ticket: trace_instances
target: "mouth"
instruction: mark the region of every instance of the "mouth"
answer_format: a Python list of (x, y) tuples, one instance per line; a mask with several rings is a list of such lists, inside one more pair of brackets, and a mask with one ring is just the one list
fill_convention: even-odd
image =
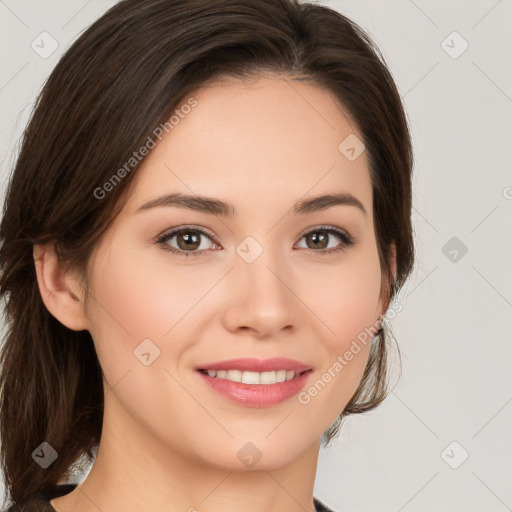
[(275, 371), (260, 372), (250, 371), (243, 371), (234, 369), (226, 370), (214, 370), (200, 369), (197, 371), (216, 379), (221, 379), (233, 382), (251, 385), (271, 385), (294, 380), (307, 373), (312, 371), (311, 369), (300, 371), (287, 370), (283, 369)]
[(284, 369), (261, 372), (234, 369), (222, 370), (199, 368), (195, 372), (203, 383), (216, 395), (232, 404), (254, 408), (263, 408), (277, 406), (286, 400), (290, 400), (302, 390), (310, 379), (313, 369), (298, 371)]

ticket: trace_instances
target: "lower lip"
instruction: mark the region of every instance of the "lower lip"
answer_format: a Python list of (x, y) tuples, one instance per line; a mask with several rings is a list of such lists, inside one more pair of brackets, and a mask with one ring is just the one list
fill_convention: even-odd
[(278, 404), (297, 394), (304, 387), (309, 376), (313, 370), (308, 370), (292, 380), (271, 384), (246, 384), (209, 376), (199, 371), (196, 371), (204, 381), (211, 388), (231, 400), (237, 403), (252, 407), (265, 407)]

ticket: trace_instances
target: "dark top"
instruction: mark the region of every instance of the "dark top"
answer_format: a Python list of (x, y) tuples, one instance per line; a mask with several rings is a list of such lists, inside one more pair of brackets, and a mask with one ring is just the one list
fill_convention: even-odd
[[(23, 500), (10, 506), (5, 512), (57, 512), (50, 503), (51, 500), (69, 493), (78, 485), (76, 484), (61, 484), (32, 494)], [(314, 503), (316, 512), (334, 512), (315, 498), (314, 497)]]

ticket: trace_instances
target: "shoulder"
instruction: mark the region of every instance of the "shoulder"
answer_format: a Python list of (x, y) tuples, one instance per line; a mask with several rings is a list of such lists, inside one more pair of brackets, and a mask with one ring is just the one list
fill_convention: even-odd
[(314, 501), (315, 509), (316, 512), (334, 512), (333, 510), (329, 508), (323, 503), (321, 501), (314, 497)]
[(9, 506), (4, 512), (56, 512), (50, 503), (51, 499), (67, 494), (75, 488), (77, 484), (62, 484), (38, 491), (31, 494), (24, 499)]

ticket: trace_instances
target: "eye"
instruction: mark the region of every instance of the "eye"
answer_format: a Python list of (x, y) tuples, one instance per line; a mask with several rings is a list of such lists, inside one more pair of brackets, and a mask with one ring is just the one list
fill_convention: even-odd
[[(355, 243), (355, 239), (345, 231), (339, 228), (332, 226), (321, 226), (307, 232), (301, 237), (306, 239), (306, 244), (311, 246), (306, 249), (314, 248), (312, 250), (321, 256), (339, 252), (347, 249)], [(334, 245), (329, 245), (332, 238), (332, 234), (343, 242), (340, 244)]]
[[(184, 226), (167, 232), (160, 236), (156, 242), (165, 250), (175, 254), (181, 257), (194, 257), (205, 255), (208, 248), (208, 243), (204, 244), (201, 238), (206, 238), (218, 245), (214, 236), (202, 228), (190, 226)], [(339, 228), (332, 226), (320, 226), (302, 235), (301, 239), (306, 239), (306, 244), (313, 246), (307, 248), (321, 256), (339, 252), (345, 250), (355, 243), (355, 239), (345, 231)], [(333, 235), (342, 242), (334, 246), (330, 245), (331, 240)], [(175, 239), (176, 247), (170, 242)]]
[[(214, 241), (214, 237), (201, 228), (191, 227), (180, 227), (164, 234), (158, 238), (157, 243), (161, 245), (163, 249), (182, 257), (201, 256), (208, 247), (203, 244), (201, 238), (204, 237)], [(173, 247), (170, 243), (175, 237), (178, 247)]]

